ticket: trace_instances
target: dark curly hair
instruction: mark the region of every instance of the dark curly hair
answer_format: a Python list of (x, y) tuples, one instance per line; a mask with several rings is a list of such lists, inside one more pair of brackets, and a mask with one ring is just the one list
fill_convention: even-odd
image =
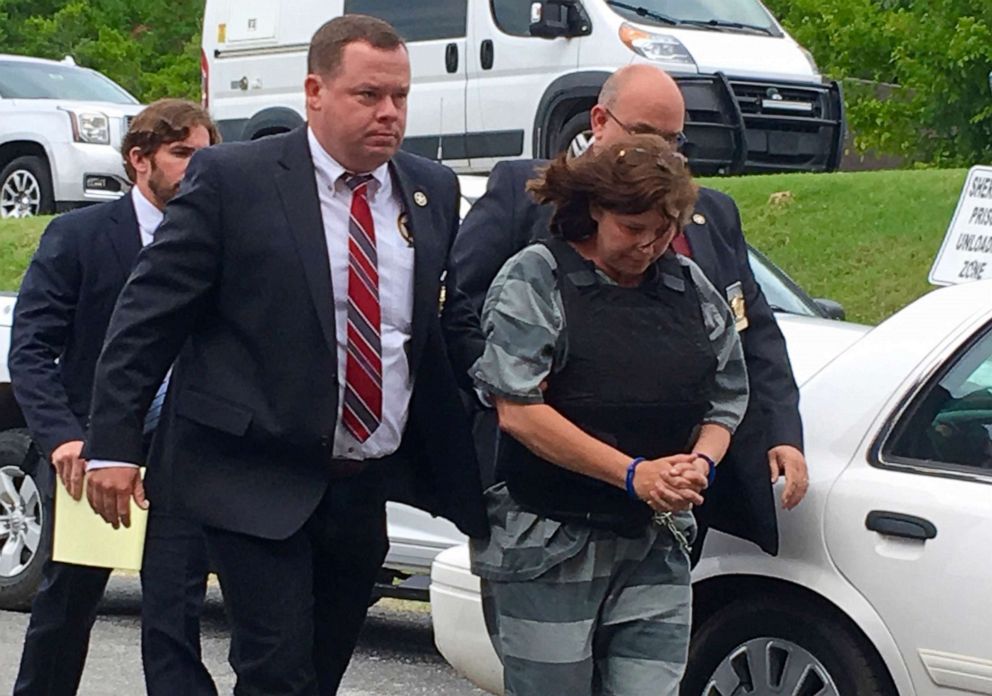
[(569, 158), (564, 153), (546, 166), (537, 177), (528, 182), (527, 188), (539, 202), (554, 204), (555, 211), (552, 221), (552, 234), (570, 241), (577, 241), (591, 237), (598, 229), (589, 212), (593, 207), (621, 214), (640, 214), (654, 209), (681, 229), (689, 221), (698, 192), (685, 160), (665, 139), (656, 135), (629, 135), (608, 146), (597, 145), (579, 157)]
[(200, 106), (192, 102), (179, 99), (162, 99), (152, 103), (134, 117), (122, 142), (121, 149), (125, 170), (130, 181), (135, 182), (135, 172), (130, 162), (129, 154), (133, 148), (138, 148), (143, 157), (151, 157), (164, 145), (183, 140), (188, 137), (191, 127), (202, 126), (208, 131), (211, 145), (217, 144), (221, 139), (215, 124), (207, 112)]

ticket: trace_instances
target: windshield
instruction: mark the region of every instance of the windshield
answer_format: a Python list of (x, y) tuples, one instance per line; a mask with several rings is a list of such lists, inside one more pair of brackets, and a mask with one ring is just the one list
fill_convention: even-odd
[(626, 0), (619, 2), (605, 0), (606, 4), (625, 19), (645, 24), (669, 26), (686, 24), (691, 27), (708, 28), (719, 31), (741, 31), (755, 30), (780, 37), (781, 33), (772, 17), (758, 0)]
[(10, 99), (49, 99), (104, 102), (119, 104), (137, 104), (136, 100), (122, 88), (112, 81), (96, 72), (68, 65), (14, 61), (0, 61), (0, 97)]

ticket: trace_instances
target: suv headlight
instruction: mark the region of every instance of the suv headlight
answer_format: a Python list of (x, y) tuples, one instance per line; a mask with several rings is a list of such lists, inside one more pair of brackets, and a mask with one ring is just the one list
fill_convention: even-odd
[(106, 114), (98, 112), (80, 112), (68, 111), (72, 123), (73, 141), (94, 144), (110, 144), (110, 122)]
[(619, 28), (619, 37), (626, 46), (639, 55), (651, 61), (682, 64), (695, 66), (695, 62), (691, 55), (681, 41), (671, 35), (650, 33), (634, 27), (624, 22)]

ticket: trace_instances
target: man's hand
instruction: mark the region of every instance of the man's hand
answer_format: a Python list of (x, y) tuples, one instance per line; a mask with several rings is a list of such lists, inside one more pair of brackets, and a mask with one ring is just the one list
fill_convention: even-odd
[(54, 450), (51, 457), (53, 465), (62, 484), (74, 500), (80, 500), (82, 496), (86, 464), (84, 459), (80, 457), (84, 444), (82, 440), (76, 440), (63, 443)]
[(805, 458), (802, 452), (790, 445), (779, 445), (768, 451), (768, 458), (771, 474), (771, 483), (776, 483), (781, 475), (786, 478), (786, 485), (781, 499), (784, 509), (789, 510), (797, 506), (803, 500), (808, 488), (808, 472)]
[(135, 467), (108, 467), (95, 470), (89, 474), (86, 488), (88, 500), (93, 510), (117, 530), (122, 523), (124, 527), (130, 527), (130, 502), (132, 498), (141, 509), (149, 509), (139, 469)]
[(634, 488), (639, 497), (646, 502), (654, 509), (661, 512), (673, 512), (691, 509), (695, 505), (701, 505), (703, 501), (701, 492), (706, 486), (706, 477), (701, 475), (693, 463), (695, 456), (681, 454), (654, 460), (645, 461), (638, 465), (634, 479)]

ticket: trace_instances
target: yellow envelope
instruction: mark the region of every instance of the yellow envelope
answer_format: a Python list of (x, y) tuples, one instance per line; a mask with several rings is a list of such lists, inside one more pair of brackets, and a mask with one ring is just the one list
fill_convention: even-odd
[(60, 481), (56, 481), (55, 516), (53, 535), (53, 560), (81, 565), (140, 571), (147, 523), (148, 512), (138, 507), (132, 499), (130, 513), (130, 527), (115, 529), (92, 510), (84, 493), (80, 501), (74, 500)]

